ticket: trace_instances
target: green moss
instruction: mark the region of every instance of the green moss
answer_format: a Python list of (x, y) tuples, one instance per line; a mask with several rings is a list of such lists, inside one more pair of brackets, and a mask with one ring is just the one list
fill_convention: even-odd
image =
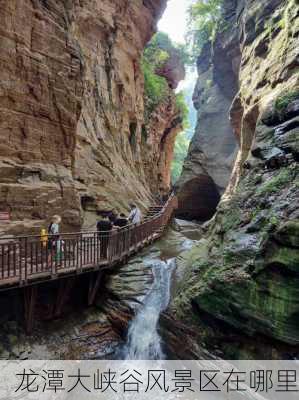
[(298, 272), (299, 268), (299, 253), (298, 249), (294, 249), (289, 247), (278, 247), (272, 251), (272, 253), (267, 261), (268, 264), (277, 264), (285, 266), (288, 270), (296, 272)]
[(291, 183), (293, 179), (293, 174), (291, 170), (292, 169), (285, 167), (287, 168), (282, 168), (277, 175), (273, 177), (262, 185), (257, 191), (258, 195), (265, 194), (275, 193), (276, 192), (283, 188), (287, 183)]
[(286, 25), (286, 21), (285, 18), (282, 18), (279, 22), (279, 24), (278, 24), (281, 29), (285, 29)]
[(280, 117), (283, 117), (289, 104), (293, 101), (299, 99), (299, 90), (295, 90), (293, 91), (285, 92), (285, 93), (278, 97), (274, 105), (275, 109), (275, 110)]
[(212, 285), (197, 293), (197, 295), (194, 299), (200, 308), (215, 317), (226, 322), (240, 330), (246, 329), (247, 334), (252, 334), (259, 332), (269, 335), (277, 339), (290, 343), (298, 342), (298, 325), (296, 317), (298, 310), (298, 288), (294, 279), (287, 276), (279, 277), (268, 273), (260, 275), (257, 280), (252, 280), (242, 279), (241, 276), (236, 280), (222, 280), (214, 281)]
[(290, 318), (293, 311), (296, 311), (296, 301), (294, 301), (298, 295), (298, 291), (295, 284), (290, 281), (288, 277), (282, 277), (280, 280), (276, 279), (270, 275), (262, 275), (258, 281), (252, 281), (248, 288), (249, 290), (249, 301), (248, 308), (255, 311), (256, 315), (261, 316), (264, 321), (264, 325), (263, 329), (269, 330), (270, 329), (273, 336), (282, 339), (288, 339), (288, 335), (295, 328), (291, 335), (297, 336), (298, 329)]
[(239, 254), (236, 254), (229, 251), (224, 251), (223, 256), (224, 267), (225, 266), (232, 267), (235, 265), (240, 263), (240, 258)]
[(282, 225), (276, 233), (275, 236), (277, 241), (291, 247), (295, 247), (299, 248), (299, 220), (296, 220), (292, 221), (288, 221)]
[(201, 282), (205, 284), (212, 281), (217, 278), (221, 271), (221, 267), (218, 265), (213, 265), (209, 264), (205, 269), (204, 273), (201, 276)]
[(258, 217), (260, 212), (261, 212), (261, 208), (258, 206), (252, 210), (251, 213), (250, 217), (252, 221), (253, 223), (254, 221), (252, 220), (254, 220)]
[(270, 224), (270, 226), (271, 224), (273, 228), (274, 227), (278, 226), (279, 222), (279, 220), (277, 216), (271, 216), (269, 220)]
[(226, 211), (222, 218), (222, 227), (224, 232), (225, 232), (229, 231), (237, 226), (241, 223), (241, 213), (240, 209), (236, 206), (237, 207), (232, 207)]

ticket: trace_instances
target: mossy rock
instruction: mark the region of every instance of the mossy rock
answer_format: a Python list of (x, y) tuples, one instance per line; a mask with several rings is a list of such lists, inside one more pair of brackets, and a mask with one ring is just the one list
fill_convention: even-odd
[(292, 248), (288, 247), (278, 247), (274, 247), (267, 258), (266, 257), (265, 263), (269, 265), (277, 265), (282, 266), (289, 270), (299, 274), (299, 250), (297, 249)]
[[(277, 126), (286, 121), (298, 115), (299, 91), (297, 88), (291, 90), (283, 92), (280, 96), (264, 110), (258, 126), (264, 124), (269, 127)], [(267, 129), (265, 132), (268, 138), (271, 131)]]
[(245, 331), (247, 335), (254, 335), (258, 333), (266, 335), (290, 344), (299, 344), (299, 326), (298, 322), (299, 308), (299, 303), (298, 298), (299, 292), (297, 281), (287, 274), (283, 275), (271, 270), (265, 270), (255, 279), (248, 279), (245, 274), (243, 277), (236, 271), (235, 276), (225, 280), (221, 279), (212, 283), (198, 295), (192, 299), (197, 305), (200, 314), (200, 309), (217, 320), (223, 321), (240, 331)]
[(285, 186), (288, 184), (292, 183), (295, 177), (295, 173), (292, 169), (288, 167), (284, 167), (279, 170), (277, 174), (274, 175), (269, 179), (263, 183), (261, 185), (258, 189), (257, 192), (258, 195), (262, 195), (275, 193), (279, 191)]
[(299, 248), (299, 220), (295, 220), (291, 221), (288, 221), (281, 226), (278, 230), (275, 235), (275, 238), (278, 242), (287, 246), (296, 247), (294, 248)]
[(289, 91), (284, 93), (280, 96), (279, 96), (275, 102), (274, 106), (275, 110), (279, 117), (279, 119), (283, 119), (287, 111), (289, 105), (293, 102), (297, 100), (299, 100), (299, 89), (291, 91)]
[(235, 228), (241, 223), (242, 219), (242, 217), (241, 210), (237, 206), (235, 207), (231, 207), (230, 209), (226, 210), (225, 214), (222, 216), (221, 225), (221, 230), (222, 232), (226, 232), (231, 230)]
[(292, 91), (286, 92), (277, 98), (274, 105), (275, 109), (275, 111), (279, 113), (283, 113), (286, 110), (290, 103), (291, 103), (296, 100), (299, 100), (299, 88), (298, 90), (294, 90)]

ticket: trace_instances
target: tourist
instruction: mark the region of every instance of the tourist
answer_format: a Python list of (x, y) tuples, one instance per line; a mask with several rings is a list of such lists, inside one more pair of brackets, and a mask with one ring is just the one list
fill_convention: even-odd
[(108, 214), (104, 214), (101, 219), (97, 223), (97, 230), (99, 233), (100, 246), (100, 250), (101, 258), (107, 258), (108, 254), (109, 237), (111, 232), (113, 228), (113, 225), (109, 218)]
[(126, 214), (121, 213), (116, 219), (114, 223), (114, 227), (115, 226), (119, 228), (126, 227), (124, 226), (128, 225), (128, 220), (125, 215)]
[(116, 211), (114, 210), (112, 210), (108, 212), (108, 217), (111, 223), (112, 223), (113, 225), (116, 220), (118, 215)]
[(140, 209), (134, 204), (131, 204), (130, 206), (131, 210), (128, 218), (129, 222), (133, 224), (140, 224), (142, 216)]
[(114, 223), (114, 225), (115, 229), (119, 231), (119, 232), (116, 245), (119, 253), (123, 253), (125, 250), (128, 243), (128, 240), (127, 229), (123, 229), (128, 225), (128, 220), (125, 215), (126, 214), (121, 213), (117, 218)]
[(59, 262), (60, 261), (61, 253), (61, 243), (59, 233), (60, 229), (61, 217), (58, 215), (54, 215), (48, 228), (48, 248), (49, 252), (48, 257), (48, 263), (52, 263), (54, 256), (55, 260), (55, 261)]

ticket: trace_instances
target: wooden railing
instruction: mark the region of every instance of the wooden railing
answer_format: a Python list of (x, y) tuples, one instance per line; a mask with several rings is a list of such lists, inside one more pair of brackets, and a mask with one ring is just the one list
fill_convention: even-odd
[[(25, 286), (45, 280), (58, 279), (64, 276), (102, 269), (112, 266), (136, 252), (147, 244), (161, 236), (170, 219), (173, 212), (177, 205), (176, 197), (172, 194), (161, 210), (157, 214), (138, 225), (131, 225), (108, 233), (95, 231), (68, 233), (61, 233), (58, 239), (50, 235), (44, 238), (40, 236), (24, 236), (11, 239), (5, 238), (0, 238), (0, 290), (21, 286)], [(52, 250), (49, 246), (49, 239), (55, 243)]]

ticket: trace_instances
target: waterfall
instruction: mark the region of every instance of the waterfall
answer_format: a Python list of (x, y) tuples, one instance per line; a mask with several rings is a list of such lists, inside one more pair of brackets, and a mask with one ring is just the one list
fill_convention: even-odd
[(145, 298), (144, 303), (131, 323), (128, 330), (127, 342), (123, 350), (125, 359), (130, 360), (157, 360), (166, 359), (162, 349), (161, 340), (158, 331), (158, 323), (160, 314), (167, 308), (170, 298), (171, 276), (175, 266), (175, 259), (171, 259), (166, 262), (160, 260), (156, 260), (151, 263), (154, 279), (153, 287)]

